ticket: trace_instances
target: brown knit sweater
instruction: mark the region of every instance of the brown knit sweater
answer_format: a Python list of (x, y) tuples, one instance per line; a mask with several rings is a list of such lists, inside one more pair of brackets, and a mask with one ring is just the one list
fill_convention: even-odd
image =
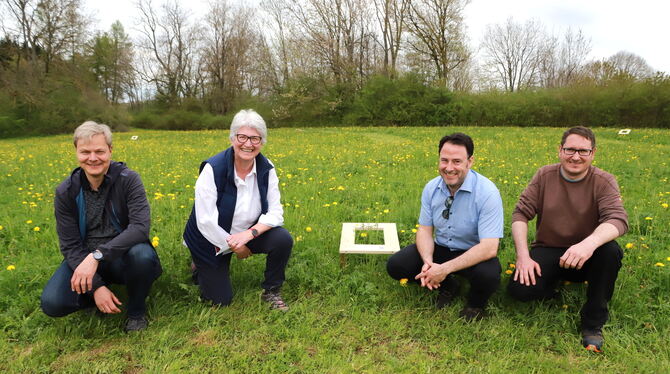
[(521, 195), (512, 216), (512, 222), (521, 221), (527, 222), (537, 216), (536, 229), (536, 240), (532, 243), (532, 247), (568, 247), (581, 241), (592, 233), (599, 224), (607, 222), (615, 226), (622, 236), (628, 229), (627, 214), (623, 206), (617, 182), (611, 174), (592, 166), (585, 177), (576, 183), (568, 181), (560, 175), (560, 164), (552, 164), (540, 168)]

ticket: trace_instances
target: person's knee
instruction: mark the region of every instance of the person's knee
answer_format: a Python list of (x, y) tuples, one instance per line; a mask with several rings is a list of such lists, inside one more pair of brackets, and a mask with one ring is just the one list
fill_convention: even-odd
[(508, 284), (507, 291), (510, 296), (515, 299), (519, 301), (526, 302), (534, 300), (539, 299), (536, 287), (531, 285), (531, 286), (524, 285), (517, 281), (510, 279)]
[(126, 256), (126, 262), (129, 267), (134, 270), (141, 271), (150, 271), (154, 269), (157, 263), (157, 255), (153, 248), (147, 244), (142, 243), (134, 246), (127, 252)]
[(388, 274), (394, 279), (398, 280), (402, 278), (404, 273), (405, 273), (403, 264), (401, 260), (398, 256), (391, 256), (387, 261), (386, 265)]
[(42, 310), (47, 316), (52, 317), (61, 317), (69, 314), (64, 312), (61, 300), (58, 296), (51, 292), (43, 292), (41, 296), (41, 301), (40, 305)]
[(593, 260), (604, 263), (608, 264), (621, 265), (621, 261), (623, 257), (623, 252), (620, 247), (616, 241), (611, 241), (597, 248), (592, 257)]

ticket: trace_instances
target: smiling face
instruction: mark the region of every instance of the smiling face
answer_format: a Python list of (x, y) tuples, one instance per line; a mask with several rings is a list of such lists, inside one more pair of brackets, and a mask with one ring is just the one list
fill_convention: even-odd
[(261, 135), (258, 131), (250, 127), (244, 126), (238, 130), (236, 135), (245, 135), (248, 139), (243, 143), (238, 140), (238, 136), (234, 136), (232, 140), (231, 138), (231, 143), (234, 149), (235, 155), (235, 160), (246, 161), (250, 161), (254, 159), (260, 152), (263, 146), (262, 141), (258, 144), (252, 144), (251, 137), (260, 137)]
[[(582, 136), (575, 134), (571, 134), (566, 139), (565, 143), (561, 146), (559, 146), (559, 156), (561, 167), (565, 177), (574, 180), (582, 179), (587, 173), (589, 168), (593, 162), (596, 150), (592, 145), (590, 140)], [(564, 149), (575, 150), (592, 150), (588, 156), (581, 156), (578, 151), (569, 156)]]
[(79, 139), (76, 146), (76, 153), (79, 164), (89, 178), (97, 179), (101, 178), (105, 175), (109, 168), (111, 160), (112, 152), (111, 146), (108, 145), (103, 134), (93, 135), (90, 139)]
[(453, 143), (445, 143), (440, 151), (439, 173), (453, 194), (462, 185), (474, 161), (473, 157), (468, 158), (466, 147), (462, 145), (452, 144)]

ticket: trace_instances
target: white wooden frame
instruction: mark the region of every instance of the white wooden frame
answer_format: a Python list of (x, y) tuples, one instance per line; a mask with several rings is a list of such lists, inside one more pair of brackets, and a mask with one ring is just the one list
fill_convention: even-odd
[[(399, 242), (395, 223), (343, 223), (339, 250), (341, 266), (345, 264), (345, 254), (393, 254), (400, 250)], [(375, 230), (382, 230), (384, 234), (384, 244), (355, 244), (356, 230), (364, 231)]]

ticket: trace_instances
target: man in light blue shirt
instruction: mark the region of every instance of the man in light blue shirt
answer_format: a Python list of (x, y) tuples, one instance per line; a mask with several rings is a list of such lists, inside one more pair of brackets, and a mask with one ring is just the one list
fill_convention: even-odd
[(466, 320), (481, 319), (484, 315), (486, 304), (499, 285), (501, 268), (497, 255), (499, 240), (503, 235), (503, 208), (499, 191), (489, 179), (472, 170), (474, 146), (472, 139), (464, 133), (455, 133), (441, 138), (439, 145), (439, 176), (428, 182), (422, 193), (419, 225), (416, 236), (416, 243), (408, 246), (390, 257), (387, 263), (387, 272), (395, 279), (414, 279), (422, 286), (431, 290), (439, 289), (436, 307), (441, 308), (451, 303), (458, 294), (459, 284), (454, 274), (464, 277), (471, 283), (465, 306), (459, 315)]

